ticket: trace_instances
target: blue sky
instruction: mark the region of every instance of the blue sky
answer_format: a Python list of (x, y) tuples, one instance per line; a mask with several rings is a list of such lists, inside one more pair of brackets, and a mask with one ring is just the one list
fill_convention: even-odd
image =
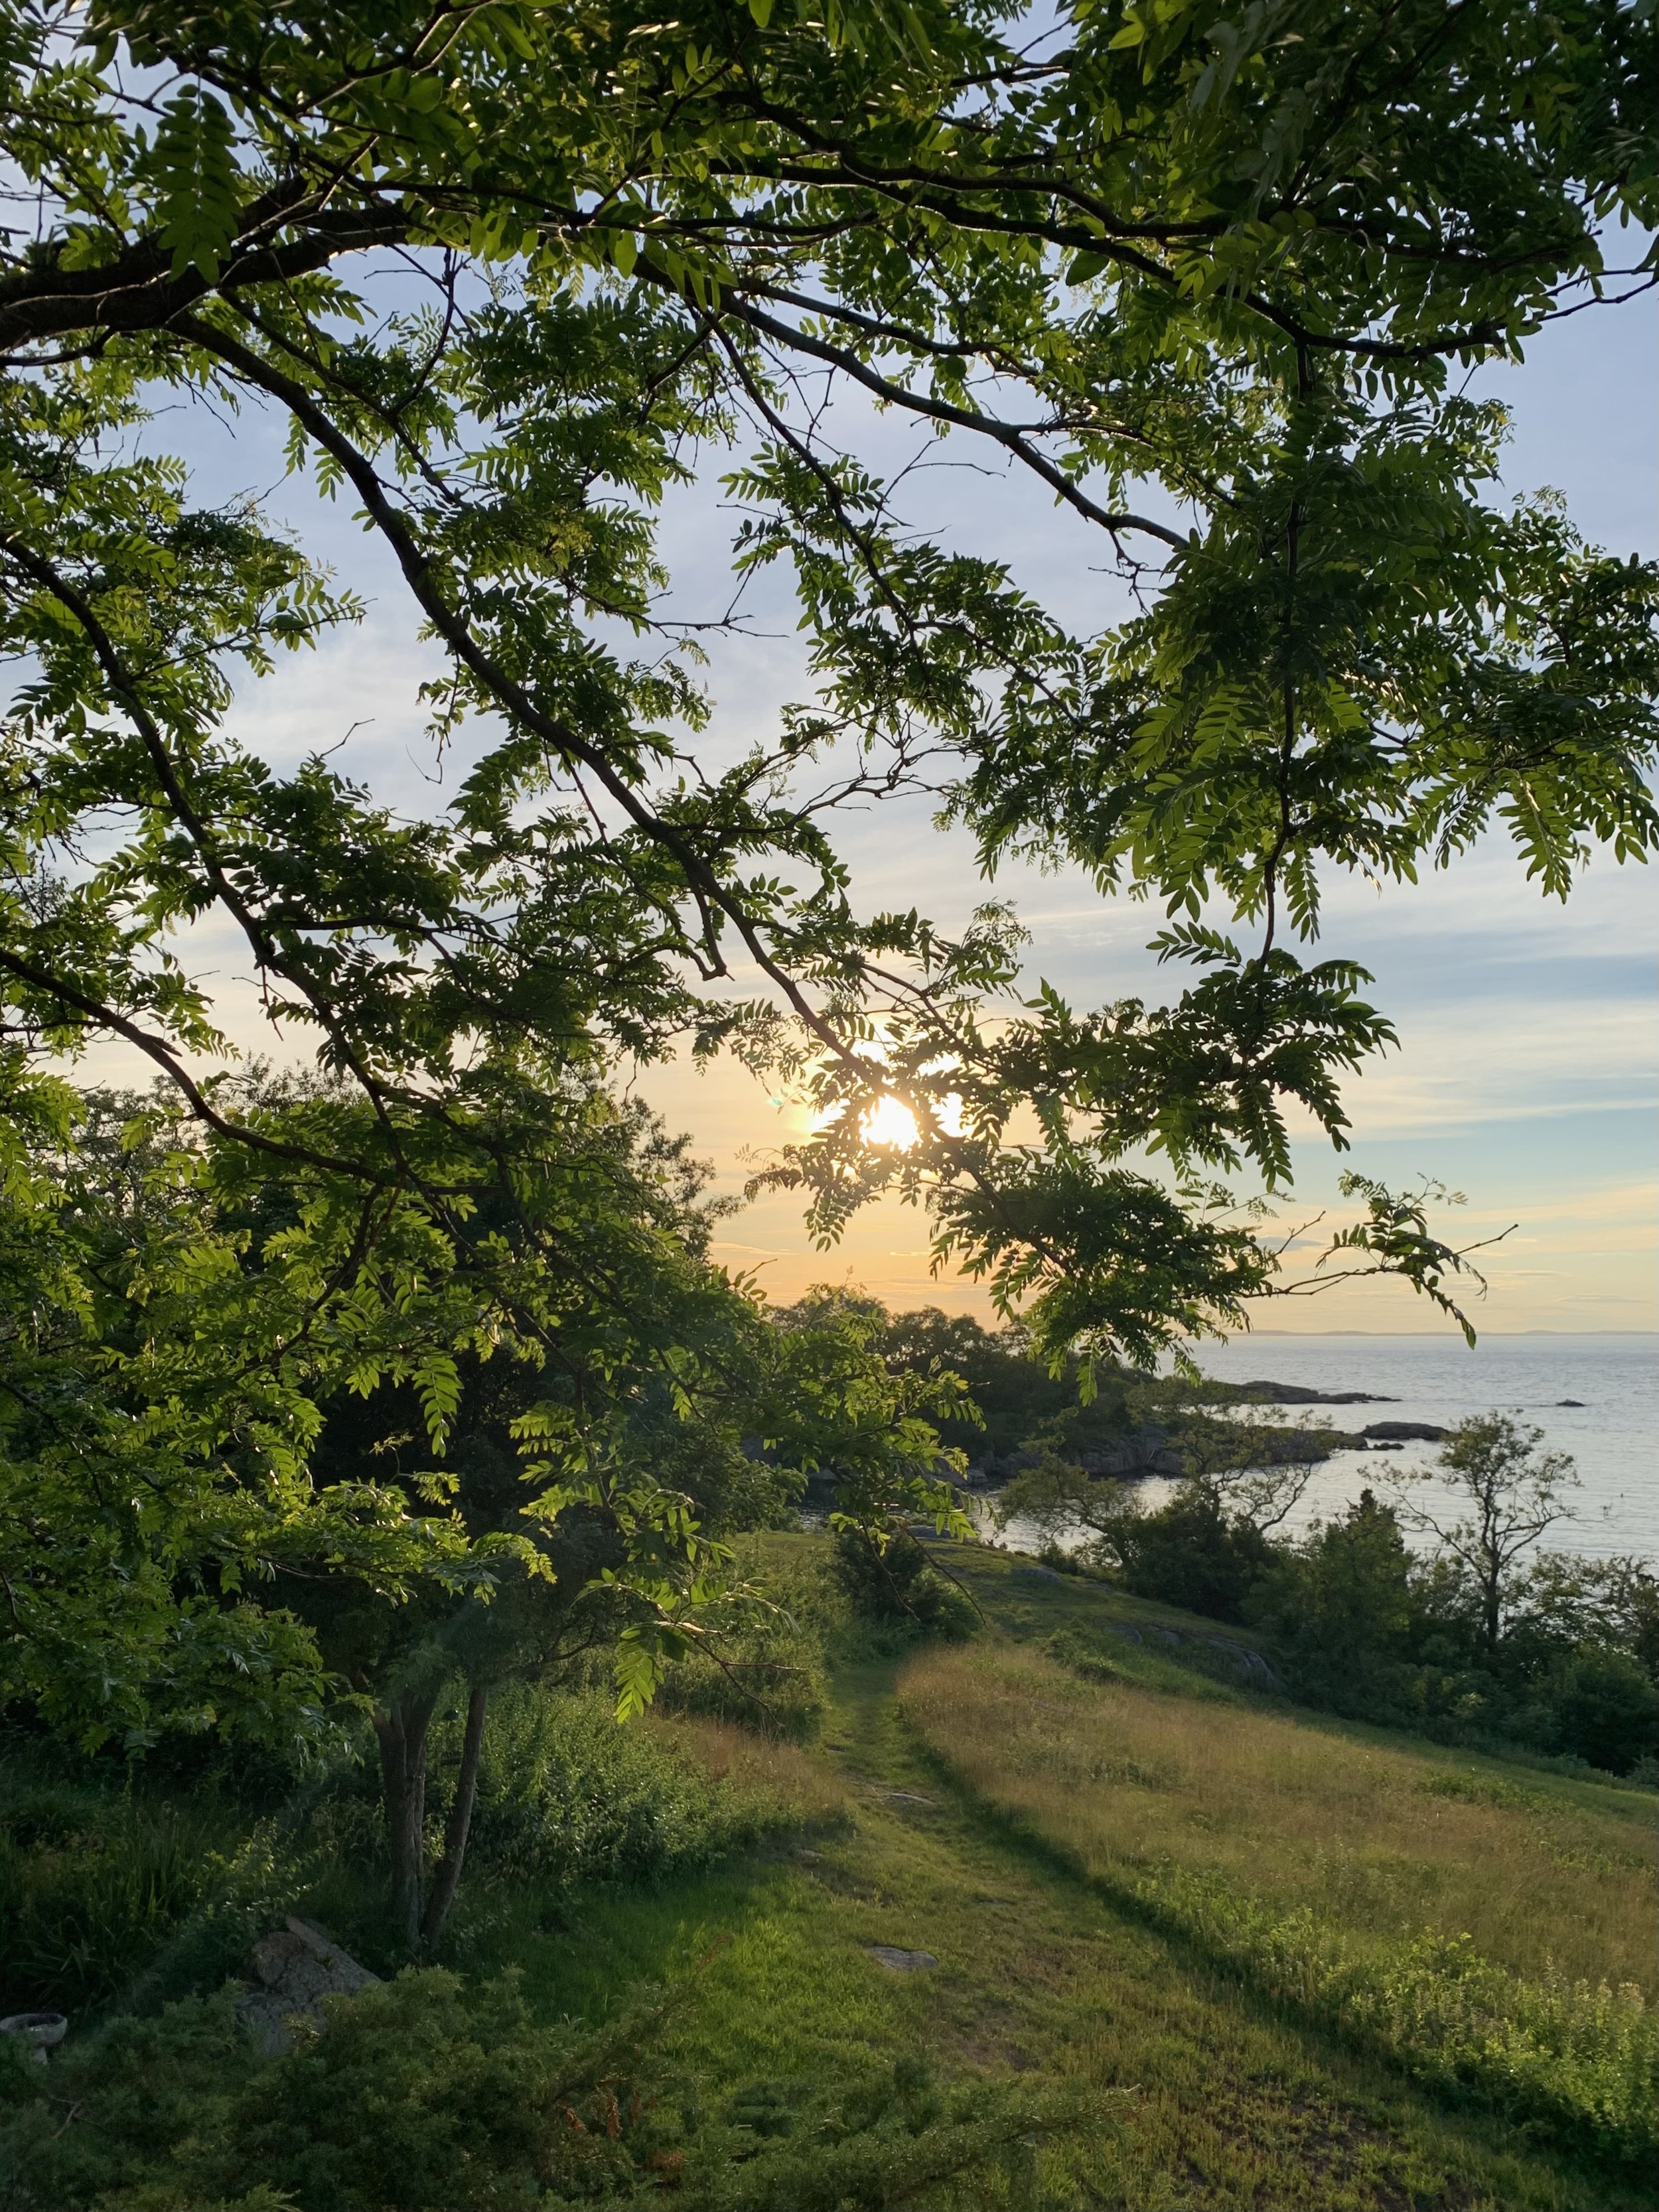
[[(1374, 997), (1397, 1022), (1401, 1048), (1350, 1089), (1353, 1152), (1340, 1164), (1321, 1141), (1298, 1146), (1298, 1194), (1286, 1220), (1340, 1206), (1334, 1179), (1341, 1164), (1396, 1182), (1431, 1175), (1467, 1193), (1468, 1207), (1444, 1221), (1475, 1237), (1516, 1224), (1492, 1255), (1480, 1326), (1499, 1331), (1655, 1327), (1656, 976), (1659, 917), (1648, 872), (1595, 860), (1567, 906), (1543, 901), (1495, 840), (1447, 874), (1382, 892), (1346, 880), (1330, 884), (1324, 943), (1375, 970)], [(246, 739), (288, 760), (356, 732), (343, 758), (385, 797), (410, 808), (438, 803), (414, 690), (429, 655), (415, 646), (403, 592), (341, 507), (319, 510), (282, 475), (270, 427), (253, 416), (222, 434), (197, 416), (187, 431), (204, 496), (267, 489), (371, 601), (368, 623), (245, 692), (235, 712)], [(1559, 488), (1585, 536), (1620, 552), (1659, 553), (1659, 428), (1653, 400), (1659, 315), (1651, 298), (1557, 324), (1533, 343), (1524, 367), (1481, 372), (1480, 383), (1512, 409), (1506, 489)], [(1118, 603), (1094, 548), (1035, 484), (1006, 477), (948, 444), (912, 485), (914, 518), (1008, 559), (1023, 582), (1079, 621)], [(828, 1255), (811, 1249), (791, 1200), (761, 1202), (730, 1223), (721, 1255), (787, 1298), (814, 1280), (857, 1280), (896, 1304), (980, 1307), (975, 1286), (929, 1276), (925, 1221), (896, 1206), (871, 1210)], [(1144, 947), (1154, 910), (1102, 901), (1081, 882), (1013, 870), (998, 880), (1034, 933), (1027, 969), (1085, 1006), (1159, 986)], [(841, 836), (863, 907), (917, 905), (948, 927), (985, 896), (965, 837), (938, 831), (920, 800), (850, 818)], [(752, 601), (754, 635), (720, 644), (708, 677), (717, 706), (709, 743), (722, 752), (771, 732), (779, 705), (804, 690), (801, 645), (781, 578)], [(730, 1066), (701, 1076), (683, 1068), (649, 1071), (641, 1087), (737, 1187), (750, 1154), (804, 1127), (804, 1116)], [(684, 612), (720, 611), (732, 518), (708, 480), (673, 503), (664, 531)], [(1434, 1326), (1426, 1311), (1393, 1285), (1357, 1285), (1263, 1314), (1274, 1328), (1412, 1329)], [(847, 422), (875, 459), (891, 461), (896, 430), (868, 416)], [(155, 426), (158, 444), (181, 435), (173, 414)], [(223, 988), (236, 994), (234, 957), (227, 945)], [(239, 1029), (264, 1048), (251, 1011)]]

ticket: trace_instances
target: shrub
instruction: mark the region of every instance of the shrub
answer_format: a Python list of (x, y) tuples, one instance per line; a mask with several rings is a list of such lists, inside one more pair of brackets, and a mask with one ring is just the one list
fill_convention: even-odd
[(744, 1724), (797, 1742), (809, 1740), (820, 1727), (827, 1700), (825, 1644), (845, 1626), (846, 1605), (824, 1602), (831, 1595), (823, 1573), (779, 1571), (766, 1564), (757, 1571), (769, 1603), (720, 1640), (712, 1656), (697, 1653), (669, 1669), (655, 1701), (665, 1711)]
[(210, 1856), (223, 1842), (226, 1822), (220, 1808), (151, 1803), (131, 1793), (65, 1783), (26, 1782), (0, 1808), (0, 1982), (7, 1994), (7, 2010), (42, 2007), (76, 2012), (107, 2001), (155, 1954), (180, 1920), (199, 1900), (210, 1877)]
[(1592, 1647), (1571, 1654), (1548, 1687), (1553, 1721), (1552, 1748), (1583, 1758), (1595, 1766), (1619, 1775), (1627, 1773), (1644, 1758), (1651, 1759), (1659, 1747), (1659, 1692), (1635, 1658), (1620, 1651)]
[(1273, 1547), (1250, 1522), (1230, 1518), (1210, 1485), (1185, 1483), (1164, 1506), (1152, 1514), (1123, 1513), (1114, 1524), (1110, 1540), (1122, 1563), (1124, 1584), (1134, 1594), (1222, 1620), (1240, 1620), (1245, 1598), (1273, 1559)]
[(477, 1874), (560, 1887), (591, 1880), (647, 1879), (706, 1863), (753, 1839), (770, 1817), (765, 1804), (708, 1781), (658, 1732), (617, 1723), (606, 1695), (523, 1689), (502, 1693), (493, 1702), (473, 1822), (470, 1863)]
[(876, 2212), (951, 2176), (1029, 2165), (1031, 2139), (1077, 2117), (1077, 2100), (1040, 2086), (971, 2084), (943, 2093), (916, 2058), (855, 2064), (830, 2080), (744, 2082), (706, 2111), (692, 2090), (660, 2078), (660, 2008), (636, 2009), (600, 2030), (537, 2026), (513, 1976), (471, 1987), (455, 1974), (430, 1969), (330, 2003), (327, 2026), (285, 2057), (261, 2063), (239, 2033), (228, 1998), (180, 2002), (151, 2022), (125, 2022), (46, 2071), (0, 2057), (0, 2194), (15, 2212), (74, 2212), (98, 2202), (135, 2212), (204, 2212), (233, 2203), (243, 2212), (499, 2212), (507, 2206), (641, 2205), (668, 2187), (686, 2212)]
[(839, 1530), (835, 1541), (836, 1574), (855, 1612), (867, 1620), (888, 1628), (957, 1638), (971, 1633), (975, 1617), (971, 1601), (935, 1566), (921, 1543), (907, 1531), (892, 1531), (884, 1547), (862, 1527), (850, 1526)]
[(40, 1747), (13, 1746), (5, 1764), (5, 1788), (0, 1796), (0, 1980), (9, 2009), (48, 2008), (84, 2015), (151, 1981), (161, 1995), (222, 1979), (246, 1951), (249, 1941), (296, 1902), (331, 1856), (326, 1820), (299, 1847), (295, 1835), (310, 1801), (298, 1798), (291, 1814), (254, 1816), (219, 1786), (202, 1786), (192, 1795), (159, 1786), (144, 1766), (49, 1755)]

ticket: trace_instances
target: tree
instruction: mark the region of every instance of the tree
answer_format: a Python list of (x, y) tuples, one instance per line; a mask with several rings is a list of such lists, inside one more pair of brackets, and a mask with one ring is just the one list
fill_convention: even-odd
[(1501, 1413), (1469, 1418), (1456, 1426), (1433, 1470), (1466, 1510), (1459, 1518), (1424, 1502), (1419, 1478), (1409, 1473), (1395, 1482), (1399, 1512), (1408, 1526), (1431, 1534), (1468, 1577), (1480, 1648), (1488, 1657), (1497, 1654), (1524, 1595), (1527, 1555), (1570, 1510), (1565, 1493), (1579, 1481), (1569, 1455), (1540, 1453), (1544, 1434)]
[[(1487, 504), (1499, 419), (1446, 392), (1448, 363), (1516, 350), (1528, 331), (1606, 285), (1598, 223), (1654, 211), (1643, 83), (1656, 35), (1646, 15), (1598, 0), (1560, 15), (1306, 5), (1296, 29), (1079, 6), (1054, 51), (1027, 52), (1018, 11), (696, 9), (668, 44), (624, 8), (552, 21), (506, 1), (465, 16), (143, 6), (26, 9), (12, 0), (10, 149), (46, 234), (12, 268), (1, 322), (13, 363), (15, 650), (40, 657), (20, 832), (29, 852), (112, 792), (148, 825), (122, 867), (37, 923), (15, 907), (11, 987), (61, 1045), (112, 1029), (173, 1070), (212, 1033), (202, 994), (138, 973), (185, 913), (222, 909), (281, 1007), (371, 1091), (434, 1071), (452, 1019), (597, 1023), (629, 1042), (671, 1011), (708, 1043), (732, 1020), (674, 992), (681, 963), (717, 979), (740, 951), (800, 1024), (829, 1124), (793, 1162), (828, 1231), (872, 1181), (929, 1194), (941, 1241), (1060, 1348), (1081, 1334), (1139, 1356), (1273, 1288), (1272, 1256), (1203, 1179), (1245, 1163), (1273, 1185), (1289, 1173), (1279, 1100), (1300, 1101), (1341, 1141), (1338, 1079), (1389, 1038), (1351, 959), (1304, 969), (1285, 940), (1315, 927), (1320, 861), (1401, 874), (1459, 851), (1497, 811), (1548, 888), (1565, 889), (1587, 833), (1638, 854), (1651, 842), (1652, 574), (1585, 550), (1547, 505), (1501, 516)], [(280, 410), (301, 464), (359, 501), (451, 665), (433, 705), (442, 735), (495, 715), (453, 820), (404, 835), (319, 765), (275, 777), (217, 735), (226, 654), (264, 659), (352, 611), (248, 516), (191, 516), (175, 468), (94, 461), (88, 437), (131, 420), (152, 385)], [(962, 764), (948, 796), (995, 855), (1028, 845), (1161, 896), (1180, 915), (1163, 949), (1210, 972), (1172, 1006), (1076, 1016), (1051, 1000), (1004, 1033), (974, 1018), (975, 997), (1013, 973), (1000, 921), (948, 946), (913, 915), (858, 921), (820, 824), (829, 801), (908, 779), (930, 739)], [(824, 685), (767, 752), (720, 776), (679, 758), (665, 726), (704, 711), (677, 662), (623, 660), (594, 620), (655, 630), (653, 513), (694, 441), (753, 449), (733, 481), (754, 509), (738, 562), (794, 563)], [(988, 441), (1115, 546), (1151, 545), (1169, 565), (1146, 616), (1073, 641), (985, 559), (947, 556), (899, 532), (885, 488), (822, 441), (795, 389), (805, 368), (826, 368), (935, 431)], [(1413, 1205), (1370, 1189), (1342, 1265), (1396, 1269), (1438, 1295), (1455, 1265)], [(888, 757), (808, 803), (780, 790), (779, 773), (844, 732)], [(922, 1115), (925, 1141), (901, 1164), (863, 1144), (861, 1108), (896, 1091)], [(375, 252), (412, 252), (431, 306), (372, 309)], [(1199, 919), (1212, 896), (1263, 930), (1252, 956)], [(1124, 504), (1149, 479), (1194, 514), (1186, 530)], [(155, 886), (137, 939), (123, 935), (116, 882)], [(1122, 1164), (1148, 1142), (1170, 1155), (1173, 1190)], [(1042, 1110), (1037, 1148), (1006, 1141), (1028, 1099)]]
[(931, 1359), (924, 1368), (894, 1353), (891, 1328), (879, 1302), (825, 1287), (777, 1316), (796, 1378), (817, 1467), (836, 1479), (834, 1509), (828, 1516), (842, 1583), (855, 1603), (882, 1619), (929, 1626), (954, 1615), (947, 1576), (925, 1550), (912, 1524), (930, 1521), (936, 1535), (969, 1539), (976, 1533), (973, 1522), (940, 1474), (961, 1472), (965, 1459), (961, 1449), (942, 1446), (935, 1420), (960, 1428), (977, 1413), (960, 1376)]
[[(1078, 6), (1050, 40), (998, 5), (693, 7), (674, 30), (627, 8), (185, 7), (180, 0), (3, 0), (0, 141), (26, 213), (0, 254), (0, 645), (18, 671), (0, 764), (0, 988), (7, 1117), (26, 1152), (61, 1061), (114, 1042), (155, 1066), (201, 1134), (173, 1148), (216, 1194), (200, 1243), (175, 1219), (159, 1332), (114, 1347), (118, 1446), (160, 1455), (147, 1492), (214, 1537), (215, 1574), (263, 1573), (278, 1528), (320, 1510), (309, 1468), (319, 1403), (337, 1387), (413, 1387), (434, 1434), (449, 1422), (463, 1353), (552, 1323), (563, 1279), (538, 1256), (539, 1206), (563, 1204), (555, 1133), (629, 1060), (730, 1047), (807, 1086), (824, 1115), (818, 1138), (779, 1162), (828, 1237), (869, 1194), (893, 1186), (933, 1208), (938, 1255), (980, 1273), (1060, 1368), (1136, 1360), (1349, 1270), (1396, 1272), (1453, 1310), (1466, 1258), (1431, 1231), (1429, 1193), (1352, 1185), (1363, 1214), (1299, 1286), (1228, 1176), (1284, 1188), (1291, 1107), (1344, 1141), (1340, 1080), (1391, 1036), (1352, 958), (1303, 959), (1329, 866), (1409, 878), (1502, 823), (1546, 889), (1565, 891), (1589, 838), (1638, 858), (1653, 844), (1654, 573), (1584, 546), (1552, 505), (1492, 506), (1501, 423), (1452, 377), (1620, 283), (1599, 241), (1613, 218), (1654, 223), (1650, 14), (1599, 0), (1552, 10), (1315, 3), (1234, 26), (1207, 6)], [(460, 782), (448, 808), (407, 818), (321, 751), (281, 767), (250, 750), (230, 714), (236, 691), (362, 611), (254, 502), (204, 505), (157, 406), (264, 410), (285, 428), (293, 470), (362, 514), (442, 660), (424, 704)], [(951, 942), (916, 914), (862, 914), (832, 839), (836, 805), (933, 780), (995, 860), (1029, 848), (1168, 907), (1160, 951), (1199, 975), (1167, 1006), (1017, 1004), (1018, 930), (996, 907)], [(1140, 611), (1073, 637), (988, 554), (946, 550), (904, 527), (895, 488), (829, 443), (817, 374), (1030, 473), (1121, 566)], [(701, 746), (708, 711), (661, 594), (659, 511), (701, 453), (724, 455), (743, 507), (737, 571), (790, 563), (808, 627), (816, 691), (735, 766)], [(229, 1079), (230, 1019), (201, 946), (228, 929), (265, 1008), (340, 1091), (273, 1103)], [(386, 1575), (485, 1571), (445, 1518), (377, 1484), (335, 1504)], [(114, 1496), (57, 1411), (17, 1464), (52, 1463), (64, 1526), (101, 1528)], [(871, 1145), (866, 1112), (895, 1097), (918, 1118), (911, 1149)], [(68, 1376), (82, 1290), (52, 1309)], [(258, 1396), (237, 1364), (232, 1319), (250, 1327)], [(14, 1312), (39, 1311), (21, 1233)], [(220, 1204), (270, 1214), (223, 1242)]]
[(953, 1375), (960, 1378), (972, 1403), (973, 1419), (933, 1416), (942, 1438), (972, 1458), (984, 1458), (991, 1466), (1018, 1451), (1045, 1422), (1077, 1401), (1075, 1374), (1053, 1374), (1047, 1362), (1036, 1357), (1026, 1334), (1018, 1328), (988, 1329), (969, 1314), (949, 1315), (932, 1307), (883, 1316), (882, 1356), (890, 1366), (920, 1376)]
[(1247, 1618), (1270, 1635), (1298, 1677), (1299, 1685), (1350, 1708), (1370, 1698), (1378, 1665), (1396, 1664), (1408, 1657), (1421, 1609), (1413, 1584), (1413, 1565), (1394, 1506), (1381, 1504), (1368, 1486), (1341, 1518), (1316, 1527), (1299, 1547), (1281, 1547), (1245, 1604)]
[[(515, 1166), (510, 1192), (480, 1180), (464, 1206), (404, 1194), (371, 1239), (355, 1182), (213, 1137), (198, 1142), (176, 1114), (133, 1098), (94, 1098), (12, 1182), (0, 1268), (14, 1319), (0, 1457), (0, 1571), (10, 1600), (0, 1670), (6, 1696), (94, 1746), (115, 1734), (136, 1749), (164, 1731), (254, 1735), (311, 1757), (366, 1716), (380, 1753), (396, 1922), (411, 1950), (436, 1942), (462, 1873), (491, 1686), (507, 1678), (556, 1679), (592, 1655), (613, 1662), (624, 1713), (647, 1703), (664, 1670), (762, 1600), (731, 1577), (726, 1535), (773, 1519), (830, 1447), (854, 1511), (923, 1514), (961, 1528), (925, 1407), (954, 1397), (948, 1381), (896, 1382), (833, 1304), (787, 1332), (709, 1260), (701, 1170), (642, 1113), (572, 1085), (520, 1098), (539, 1135), (507, 1127), (514, 1094), (501, 1086), (494, 1133)], [(256, 1120), (307, 1150), (367, 1144), (350, 1092), (266, 1084)], [(427, 1746), (440, 1698), (459, 1678), (468, 1697), (462, 1760), (439, 1865), (427, 1866)]]

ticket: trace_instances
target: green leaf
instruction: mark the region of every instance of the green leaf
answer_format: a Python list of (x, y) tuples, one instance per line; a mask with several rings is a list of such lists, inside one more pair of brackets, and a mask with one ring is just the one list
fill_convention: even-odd
[(159, 187), (155, 208), (159, 240), (170, 255), (174, 276), (193, 265), (210, 283), (217, 280), (226, 252), (235, 237), (240, 216), (239, 178), (233, 156), (234, 127), (224, 106), (200, 86), (191, 86), (167, 103), (151, 157)]

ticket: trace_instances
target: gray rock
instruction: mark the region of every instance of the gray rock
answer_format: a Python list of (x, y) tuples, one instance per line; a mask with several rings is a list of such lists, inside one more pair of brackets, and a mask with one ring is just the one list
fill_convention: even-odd
[(294, 2047), (294, 2023), (302, 2021), (320, 2029), (325, 2023), (324, 1999), (333, 1995), (353, 1995), (380, 1980), (310, 1923), (290, 1915), (283, 1929), (272, 1931), (253, 1945), (252, 1964), (261, 1985), (238, 1997), (236, 2009), (244, 2027), (264, 2056), (279, 2056)]
[(1142, 1644), (1143, 1639), (1139, 1630), (1127, 1624), (1109, 1622), (1104, 1624), (1107, 1632), (1136, 1645)]
[(1164, 1626), (1153, 1625), (1150, 1632), (1163, 1641), (1172, 1645), (1179, 1645), (1184, 1641), (1180, 1632)]
[(1445, 1440), (1451, 1432), (1443, 1427), (1426, 1423), (1393, 1420), (1373, 1423), (1366, 1425), (1359, 1433), (1368, 1441), (1420, 1441), (1437, 1442)]
[(1211, 1637), (1204, 1639), (1209, 1645), (1243, 1668), (1246, 1672), (1267, 1686), (1278, 1689), (1284, 1687), (1281, 1680), (1261, 1653), (1225, 1638)]
[(1066, 1579), (1058, 1571), (1043, 1565), (1022, 1565), (1012, 1570), (1013, 1577), (1057, 1583)]
[(877, 1944), (864, 1947), (870, 1955), (889, 1970), (899, 1973), (908, 1973), (937, 1968), (939, 1962), (935, 1955), (923, 1950), (911, 1950)]
[(1135, 1480), (1158, 1476), (1179, 1476), (1186, 1470), (1183, 1453), (1172, 1443), (1168, 1430), (1148, 1422), (1116, 1442), (1079, 1454), (1079, 1463), (1088, 1475)]
[(1241, 1395), (1262, 1402), (1285, 1404), (1321, 1404), (1340, 1405), (1398, 1401), (1387, 1395), (1360, 1391), (1326, 1392), (1312, 1388), (1258, 1379), (1238, 1386)]
[(1555, 1402), (1558, 1407), (1583, 1408), (1586, 1402), (1567, 1398)]

